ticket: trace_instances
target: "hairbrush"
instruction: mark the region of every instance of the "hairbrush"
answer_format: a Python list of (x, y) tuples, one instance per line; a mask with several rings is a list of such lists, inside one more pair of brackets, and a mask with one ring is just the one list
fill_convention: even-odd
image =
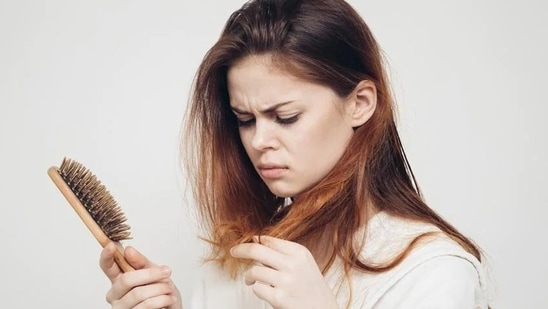
[(118, 246), (114, 256), (115, 261), (123, 272), (131, 271), (135, 269), (125, 260), (123, 253), (123, 248), (119, 241), (131, 239), (130, 227), (126, 222), (126, 217), (113, 197), (110, 193), (94, 174), (80, 163), (65, 157), (59, 167), (53, 166), (48, 169), (47, 173), (57, 187), (78, 215), (103, 248), (111, 241), (116, 242)]

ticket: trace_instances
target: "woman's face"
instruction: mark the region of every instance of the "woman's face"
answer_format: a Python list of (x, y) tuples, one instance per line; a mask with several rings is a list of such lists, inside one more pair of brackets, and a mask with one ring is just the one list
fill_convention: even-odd
[(330, 172), (344, 152), (353, 134), (352, 118), (346, 107), (347, 102), (327, 87), (302, 80), (271, 65), (270, 56), (248, 56), (234, 65), (228, 70), (228, 87), (231, 107), (239, 122), (239, 131), (242, 143), (257, 172), (273, 194), (282, 197), (293, 197), (315, 185)]

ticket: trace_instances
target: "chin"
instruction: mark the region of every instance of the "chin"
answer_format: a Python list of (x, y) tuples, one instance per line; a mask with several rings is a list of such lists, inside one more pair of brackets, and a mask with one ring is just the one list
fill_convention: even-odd
[(290, 197), (294, 197), (298, 195), (298, 194), (302, 192), (302, 190), (289, 189), (284, 186), (269, 185), (267, 184), (268, 187), (272, 194), (277, 195), (275, 196), (283, 198)]

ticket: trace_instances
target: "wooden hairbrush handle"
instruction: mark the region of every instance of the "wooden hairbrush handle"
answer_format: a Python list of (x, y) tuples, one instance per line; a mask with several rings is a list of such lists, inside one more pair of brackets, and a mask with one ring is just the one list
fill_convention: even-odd
[[(52, 166), (48, 169), (47, 173), (59, 190), (81, 219), (103, 248), (111, 241), (92, 217), (75, 194), (60, 175), (57, 167)], [(122, 271), (125, 272), (136, 270), (124, 259), (123, 249), (122, 245), (116, 241), (118, 249), (114, 252), (114, 259)]]

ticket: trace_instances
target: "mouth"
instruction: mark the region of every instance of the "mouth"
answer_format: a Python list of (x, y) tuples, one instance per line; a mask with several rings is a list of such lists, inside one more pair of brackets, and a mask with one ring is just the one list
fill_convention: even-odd
[(276, 179), (282, 177), (288, 170), (288, 168), (284, 166), (274, 165), (265, 164), (263, 165), (259, 165), (258, 164), (257, 169), (262, 178), (267, 179)]

